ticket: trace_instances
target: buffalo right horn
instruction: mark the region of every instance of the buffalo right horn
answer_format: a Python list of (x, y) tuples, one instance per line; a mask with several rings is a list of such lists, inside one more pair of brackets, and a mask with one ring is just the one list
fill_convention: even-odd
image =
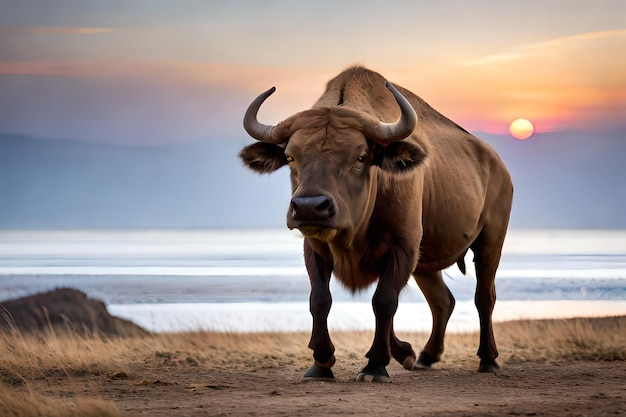
[(409, 102), (390, 82), (386, 81), (385, 85), (391, 92), (394, 96), (401, 110), (401, 117), (395, 122), (390, 123), (380, 122), (366, 128), (366, 134), (374, 141), (384, 146), (397, 141), (405, 139), (412, 133), (416, 126), (418, 117), (414, 109)]
[(282, 138), (272, 138), (273, 125), (266, 125), (258, 122), (257, 117), (258, 110), (266, 99), (275, 92), (276, 88), (272, 87), (258, 96), (249, 106), (244, 116), (243, 124), (244, 128), (250, 136), (262, 142), (275, 143), (279, 143), (283, 142)]

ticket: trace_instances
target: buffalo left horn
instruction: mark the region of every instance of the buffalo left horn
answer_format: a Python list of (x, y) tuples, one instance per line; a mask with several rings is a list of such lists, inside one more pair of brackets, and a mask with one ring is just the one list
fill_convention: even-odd
[(257, 117), (258, 110), (266, 99), (275, 92), (276, 88), (272, 87), (258, 96), (249, 106), (244, 116), (243, 124), (244, 128), (250, 136), (262, 142), (277, 143), (283, 142), (283, 138), (272, 138), (272, 132), (275, 126), (267, 125), (258, 122)]
[(396, 122), (390, 123), (380, 122), (373, 124), (365, 124), (365, 132), (370, 139), (382, 145), (387, 145), (391, 143), (405, 139), (412, 133), (416, 126), (418, 117), (414, 109), (406, 98), (390, 83), (386, 81), (385, 85), (391, 92), (394, 96), (401, 110), (401, 116)]

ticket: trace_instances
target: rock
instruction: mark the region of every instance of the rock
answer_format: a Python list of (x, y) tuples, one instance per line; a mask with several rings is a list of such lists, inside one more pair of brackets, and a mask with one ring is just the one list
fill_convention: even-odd
[(57, 333), (72, 332), (83, 335), (99, 334), (109, 336), (131, 336), (148, 334), (149, 332), (132, 322), (110, 315), (103, 301), (89, 298), (84, 292), (69, 288), (60, 288), (51, 291), (0, 303), (0, 332), (16, 329), (22, 332), (31, 333), (48, 333), (52, 330)]

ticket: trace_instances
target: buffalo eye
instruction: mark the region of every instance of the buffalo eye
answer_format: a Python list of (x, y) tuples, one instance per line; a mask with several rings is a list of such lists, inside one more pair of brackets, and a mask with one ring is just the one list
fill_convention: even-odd
[(363, 164), (367, 161), (368, 155), (366, 154), (362, 154), (357, 157), (355, 164), (352, 168), (352, 171), (357, 173), (361, 173), (363, 169)]

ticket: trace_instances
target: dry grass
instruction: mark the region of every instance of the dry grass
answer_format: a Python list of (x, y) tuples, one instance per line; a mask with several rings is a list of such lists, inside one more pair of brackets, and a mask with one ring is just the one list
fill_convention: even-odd
[(621, 317), (593, 318), (582, 318), (563, 320), (549, 320), (519, 321), (501, 324), (496, 327), (496, 335), (502, 342), (507, 350), (508, 360), (512, 362), (543, 361), (557, 362), (568, 361), (626, 361), (626, 317)]
[(31, 392), (20, 392), (0, 384), (0, 412), (3, 417), (22, 417), (29, 416), (36, 417), (117, 417), (119, 414), (112, 403), (96, 398), (82, 398), (80, 397), (67, 399), (61, 398), (56, 398)]
[[(103, 399), (102, 390), (108, 381), (121, 378), (140, 379), (149, 377), (146, 373), (149, 364), (174, 364), (214, 369), (241, 370), (247, 372), (287, 368), (297, 371), (307, 369), (311, 360), (311, 352), (307, 347), (309, 335), (305, 333), (278, 333), (232, 334), (207, 332), (153, 335), (124, 338), (85, 337), (75, 334), (52, 334), (44, 336), (23, 335), (15, 331), (0, 335), (0, 416), (118, 416), (112, 402)], [(589, 319), (520, 321), (498, 324), (496, 330), (501, 364), (527, 362), (604, 361), (626, 361), (626, 317)], [(369, 348), (373, 332), (336, 332), (331, 335), (337, 348), (338, 368), (352, 372), (364, 363), (363, 355)], [(478, 363), (475, 354), (478, 342), (478, 334), (448, 334), (441, 367), (462, 367), (473, 369)], [(417, 351), (426, 342), (428, 335), (417, 333), (402, 333), (400, 337), (411, 342)], [(63, 391), (50, 388), (64, 386)]]

